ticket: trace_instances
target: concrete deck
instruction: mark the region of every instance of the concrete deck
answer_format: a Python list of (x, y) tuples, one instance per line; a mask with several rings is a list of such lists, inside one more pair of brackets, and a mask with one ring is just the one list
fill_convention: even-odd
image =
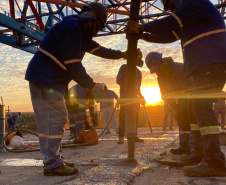
[[(61, 176), (44, 176), (42, 166), (42, 156), (40, 152), (12, 153), (10, 152), (0, 153), (0, 185), (7, 185), (13, 184), (30, 185), (55, 184), (70, 185), (74, 184), (78, 185), (89, 184), (87, 185), (105, 184), (115, 184), (154, 185), (162, 185), (166, 184), (173, 185), (205, 185), (210, 184), (221, 185), (226, 184), (226, 177), (206, 178), (199, 178), (185, 177), (182, 173), (182, 167), (171, 167), (162, 165), (158, 163), (158, 160), (162, 159), (162, 153), (169, 157), (169, 149), (173, 147), (178, 147), (178, 129), (176, 126), (174, 131), (162, 131), (160, 127), (153, 127), (153, 134), (151, 134), (149, 128), (139, 128), (138, 132), (140, 137), (144, 139), (145, 143), (136, 143), (136, 148), (135, 155), (136, 161), (128, 162), (127, 157), (127, 141), (120, 145), (117, 142), (118, 137), (113, 129), (111, 129), (112, 134), (103, 136), (100, 140), (99, 144), (92, 146), (82, 146), (74, 148), (63, 148), (63, 155), (66, 161), (73, 162), (77, 165), (79, 172), (77, 175), (60, 177)], [(23, 140), (35, 143), (37, 138), (31, 135), (25, 135)], [(64, 138), (65, 143), (69, 137), (69, 131), (66, 131)], [(222, 145), (222, 150), (226, 155), (226, 146)], [(98, 129), (98, 133), (100, 133), (102, 129)]]

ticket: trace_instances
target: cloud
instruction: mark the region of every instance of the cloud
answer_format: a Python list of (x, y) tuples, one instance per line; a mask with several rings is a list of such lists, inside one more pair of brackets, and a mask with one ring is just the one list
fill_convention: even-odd
[[(28, 110), (32, 111), (32, 107), (30, 99), (29, 88), (28, 82), (24, 79), (24, 75), (28, 64), (32, 56), (31, 54), (25, 52), (11, 47), (6, 45), (0, 44), (0, 83), (1, 87), (0, 94), (4, 99), (4, 103), (7, 105), (10, 105), (12, 111), (28, 111)], [(116, 76), (121, 65), (127, 62), (123, 59), (117, 60), (109, 60), (98, 57), (88, 54), (86, 54), (83, 61), (83, 64), (86, 69), (88, 74), (93, 78), (95, 82), (103, 82), (107, 84), (109, 88), (113, 90), (117, 93), (119, 93), (119, 87), (116, 83)], [(177, 62), (183, 62), (182, 52), (180, 46), (179, 41), (174, 43), (168, 44), (158, 44), (150, 43), (140, 40), (139, 39), (138, 46), (143, 53), (143, 61), (146, 55), (151, 51), (155, 51), (163, 53), (163, 57), (170, 56)], [(127, 40), (124, 34), (116, 35), (108, 36), (98, 37), (94, 39), (103, 46), (114, 49), (124, 51), (127, 49)], [(141, 68), (143, 79), (142, 86), (150, 85), (157, 86), (157, 82), (156, 75), (151, 75), (145, 65)], [(9, 12), (9, 0), (0, 0), (0, 12), (4, 14), (3, 10)], [(159, 13), (160, 11), (156, 9), (151, 8), (150, 12), (155, 13)], [(213, 4), (217, 4), (219, 2), (216, 0), (212, 0)], [(161, 7), (161, 5), (158, 0), (156, 6)], [(71, 82), (70, 86), (77, 84), (75, 82)], [(24, 0), (21, 0), (19, 2), (21, 6)], [(43, 10), (43, 11), (47, 11), (46, 5)], [(28, 14), (31, 14), (31, 11), (29, 10)], [(19, 15), (17, 9), (17, 15)]]

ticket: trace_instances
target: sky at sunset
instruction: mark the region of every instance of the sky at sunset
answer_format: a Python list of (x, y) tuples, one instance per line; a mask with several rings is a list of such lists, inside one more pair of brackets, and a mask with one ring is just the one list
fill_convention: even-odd
[[(0, 43), (0, 94), (3, 98), (4, 103), (7, 107), (9, 105), (11, 111), (33, 112), (30, 97), (28, 83), (24, 78), (24, 75), (28, 64), (33, 55), (23, 51), (11, 47)], [(104, 59), (88, 54), (86, 54), (82, 62), (87, 71), (88, 74), (93, 78), (95, 82), (106, 83), (109, 89), (113, 90), (119, 95), (119, 87), (116, 83), (116, 77), (118, 70), (122, 64), (127, 62), (124, 60), (110, 60)], [(170, 44), (156, 44), (150, 43), (143, 41), (139, 41), (138, 46), (143, 53), (144, 59), (148, 52), (157, 51), (163, 53), (163, 56), (172, 56), (175, 62), (182, 62), (182, 55), (179, 42), (177, 42)], [(141, 91), (145, 97), (147, 102), (152, 103), (152, 104), (161, 99), (161, 97), (157, 83), (155, 75), (151, 75), (145, 65), (141, 69), (143, 77)], [(100, 37), (93, 39), (103, 46), (118, 50), (125, 51), (127, 47), (127, 41), (124, 34), (122, 35), (108, 36)], [(0, 7), (7, 11), (8, 4), (8, 0), (0, 0)], [(70, 85), (71, 86), (75, 84), (75, 82), (71, 82)], [(216, 0), (212, 1), (215, 5), (217, 2)]]

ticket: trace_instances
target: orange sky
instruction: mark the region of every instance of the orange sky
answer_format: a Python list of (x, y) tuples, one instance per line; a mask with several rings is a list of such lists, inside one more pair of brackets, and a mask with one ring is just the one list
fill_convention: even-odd
[[(33, 55), (20, 50), (18, 50), (6, 45), (0, 44), (0, 86), (1, 84), (0, 92), (0, 96), (2, 96), (7, 109), (8, 105), (11, 111), (17, 111), (28, 112), (33, 111), (30, 99), (30, 95), (29, 91), (28, 82), (24, 80), (24, 75), (28, 64)], [(108, 88), (113, 90), (119, 95), (119, 87), (116, 83), (116, 77), (118, 70), (122, 64), (127, 62), (124, 60), (108, 60), (93, 56), (89, 54), (86, 54), (82, 62), (87, 71), (88, 74), (93, 78), (95, 82), (106, 83), (108, 86)], [(158, 44), (148, 43), (144, 41), (139, 41), (138, 46), (143, 53), (144, 59), (148, 52), (155, 51), (163, 53), (163, 57), (171, 56), (177, 62), (182, 62), (182, 56), (180, 44), (179, 42), (168, 44)], [(141, 69), (143, 77), (141, 92), (145, 97), (147, 102), (153, 103), (160, 100), (161, 98), (155, 75), (151, 75), (145, 65)], [(124, 34), (120, 35), (108, 36), (103, 37), (99, 37), (94, 39), (102, 45), (106, 47), (123, 51), (127, 50), (127, 41)], [(8, 0), (0, 0), (0, 6), (6, 10), (8, 5)], [(73, 81), (70, 85), (71, 86), (75, 84)], [(211, 1), (216, 4), (216, 1)]]

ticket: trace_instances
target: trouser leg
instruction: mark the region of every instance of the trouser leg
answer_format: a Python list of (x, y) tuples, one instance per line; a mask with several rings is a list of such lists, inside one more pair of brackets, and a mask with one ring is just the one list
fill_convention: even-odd
[(221, 111), (221, 128), (223, 129), (225, 126), (225, 110), (223, 108)]
[(225, 159), (224, 155), (221, 151), (219, 139), (219, 129), (218, 122), (215, 115), (213, 108), (213, 104), (215, 101), (214, 97), (216, 93), (220, 92), (223, 88), (225, 84), (226, 78), (225, 72), (226, 66), (221, 64), (213, 64), (202, 67), (195, 75), (194, 82), (194, 87), (195, 91), (193, 93), (194, 98), (192, 101), (193, 109), (196, 120), (201, 132), (203, 148), (205, 158), (204, 158), (207, 163), (211, 166), (215, 168), (225, 168)]
[(125, 133), (125, 106), (121, 105), (120, 105), (119, 120), (119, 136), (120, 136), (124, 137)]
[(66, 108), (64, 102), (63, 94), (62, 94), (57, 91), (52, 91), (50, 93), (49, 89), (30, 82), (30, 87), (31, 99), (35, 114), (37, 125), (37, 130), (39, 135), (40, 149), (42, 154), (45, 158), (43, 162), (44, 164), (44, 169), (51, 169), (56, 168), (63, 165), (63, 160), (60, 154), (61, 144), (64, 132), (64, 128), (67, 121), (67, 113)]
[[(111, 116), (112, 115), (112, 123), (113, 123), (115, 131), (118, 132), (119, 128), (118, 128), (118, 122), (117, 121), (116, 115), (115, 112), (113, 113), (114, 109), (109, 109), (109, 116)], [(113, 114), (113, 115), (112, 115)]]
[(188, 151), (190, 150), (189, 139), (190, 141), (190, 129), (185, 127), (187, 126), (182, 124), (186, 124), (185, 122), (179, 121), (178, 120), (179, 130), (179, 142), (180, 148), (181, 148)]
[(86, 109), (84, 108), (79, 108), (78, 110), (74, 111), (74, 116), (76, 128), (76, 133), (78, 137), (80, 132), (80, 131), (85, 128), (85, 125), (84, 124), (87, 119), (86, 118)]
[(69, 129), (70, 127), (70, 132), (74, 135), (76, 135), (76, 127), (75, 122), (74, 115), (73, 111), (68, 111), (68, 116), (70, 124)]
[(168, 112), (164, 112), (163, 124), (163, 128), (166, 129), (167, 125), (169, 112), (167, 111)]
[(170, 117), (169, 128), (172, 128), (173, 127), (174, 117), (174, 111), (171, 110), (170, 113)]
[(188, 120), (190, 124), (191, 133), (190, 136), (190, 148), (191, 152), (195, 152), (201, 154), (199, 155), (203, 155), (203, 150), (201, 136), (200, 129), (198, 125), (195, 117), (193, 113), (192, 100), (193, 99), (189, 99), (188, 102), (188, 110), (187, 114), (188, 116)]
[(110, 118), (109, 114), (109, 110), (108, 109), (104, 109), (106, 110), (103, 110), (103, 114), (105, 122), (105, 125), (107, 129), (107, 131), (110, 131), (110, 124), (108, 124), (109, 122), (109, 116)]
[(219, 123), (218, 119), (219, 120), (220, 111), (216, 109), (214, 110), (216, 117), (216, 118)]

